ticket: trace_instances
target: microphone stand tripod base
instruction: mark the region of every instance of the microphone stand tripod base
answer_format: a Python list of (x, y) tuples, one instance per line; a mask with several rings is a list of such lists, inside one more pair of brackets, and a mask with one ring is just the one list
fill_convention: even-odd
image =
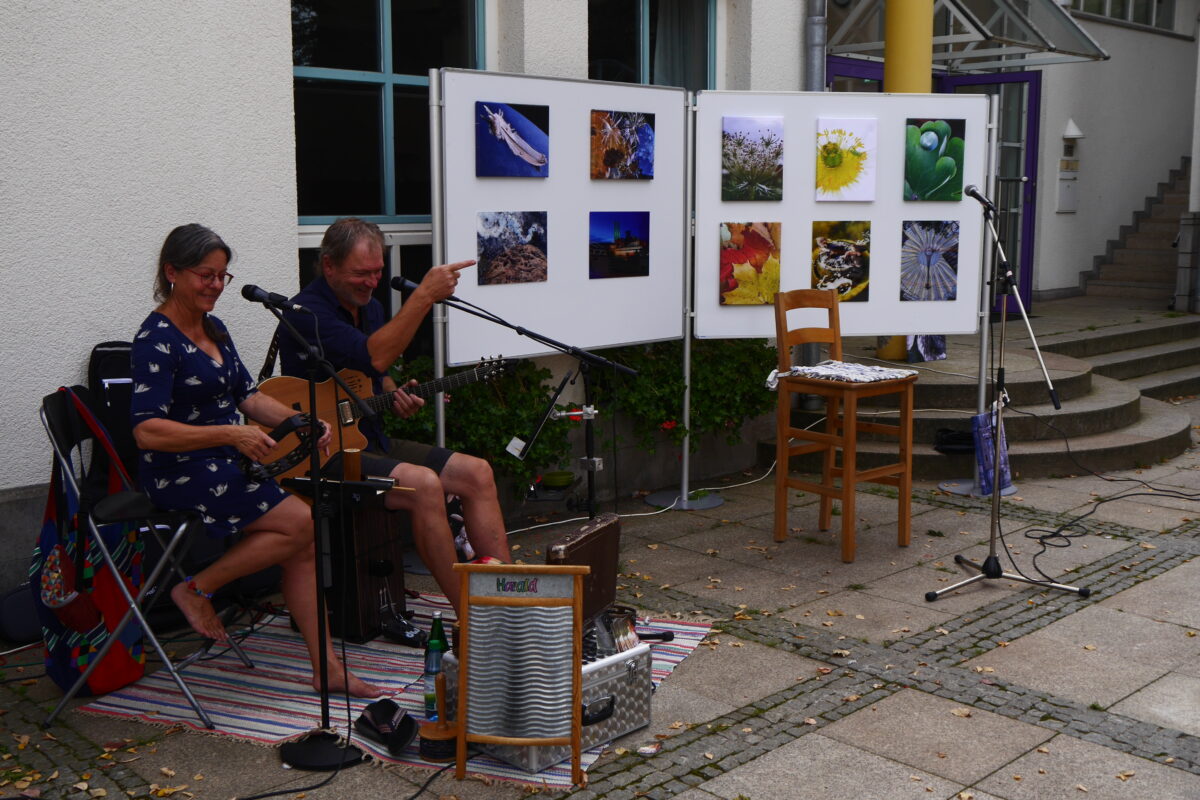
[(283, 763), (293, 768), (311, 771), (330, 771), (359, 764), (364, 760), (364, 752), (348, 742), (344, 742), (336, 734), (323, 730), (316, 730), (297, 740), (285, 743), (280, 748), (280, 758)]
[(718, 493), (710, 492), (698, 497), (694, 491), (689, 498), (684, 499), (678, 490), (663, 490), (647, 495), (644, 499), (647, 504), (659, 508), (673, 507), (674, 510), (705, 510), (717, 507), (723, 504), (724, 500)]
[(934, 602), (943, 595), (980, 581), (1002, 579), (1024, 583), (1049, 589), (1054, 589), (1077, 593), (1081, 598), (1090, 597), (1091, 591), (1089, 587), (1078, 587), (1047, 581), (1034, 580), (1018, 574), (1005, 572), (1001, 568), (998, 557), (990, 554), (981, 565), (959, 554), (955, 554), (955, 562), (960, 565), (976, 569), (979, 572), (951, 586), (935, 591), (927, 592), (924, 597), (927, 602)]

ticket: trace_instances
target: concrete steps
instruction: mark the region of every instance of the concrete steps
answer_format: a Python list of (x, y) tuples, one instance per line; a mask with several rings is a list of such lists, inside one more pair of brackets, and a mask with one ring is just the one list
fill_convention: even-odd
[(1173, 291), (1175, 286), (1173, 282), (1114, 281), (1101, 279), (1088, 281), (1087, 294), (1095, 296), (1122, 297), (1130, 297), (1142, 299), (1164, 298), (1164, 304)]
[(1174, 294), (1178, 251), (1173, 246), (1179, 231), (1180, 218), (1187, 208), (1189, 179), (1187, 169), (1172, 170), (1170, 182), (1159, 184), (1157, 196), (1146, 199), (1144, 210), (1135, 212), (1133, 226), (1122, 227), (1120, 240), (1109, 241), (1106, 257), (1098, 259), (1093, 271), (1084, 275), (1085, 291), (1088, 296), (1121, 297), (1141, 299), (1161, 299), (1165, 307)]
[[(1005, 356), (1006, 386), (1011, 402), (1004, 416), (1010, 463), (1018, 478), (1076, 474), (1087, 470), (1106, 471), (1153, 464), (1181, 453), (1191, 445), (1191, 415), (1162, 400), (1200, 392), (1200, 316), (1146, 312), (1145, 318), (1105, 327), (1090, 326), (1039, 337), (1046, 366), (1062, 403), (1061, 411), (1053, 408), (1034, 352), (1023, 349), (1024, 331), (1010, 337)], [(914, 475), (928, 480), (973, 476), (974, 456), (946, 456), (932, 449), (939, 429), (967, 431), (978, 404), (977, 349), (962, 341), (951, 347), (948, 360), (926, 364), (916, 387), (914, 423)], [(859, 464), (866, 467), (895, 461), (895, 441), (866, 438), (860, 442)], [(894, 418), (894, 410), (881, 406), (862, 410), (860, 418)], [(871, 350), (871, 342), (847, 339), (847, 357)], [(759, 460), (765, 465), (774, 460), (774, 441), (759, 444)], [(814, 470), (820, 463), (811, 456), (792, 460), (791, 469)], [(804, 426), (819, 419), (820, 413), (796, 411), (794, 421)], [(1104, 319), (1105, 310), (1099, 309), (1096, 319)]]
[(1200, 365), (1200, 337), (1120, 350), (1094, 356), (1089, 359), (1095, 373), (1120, 380), (1126, 380), (1164, 371)]
[[(1190, 444), (1191, 415), (1177, 407), (1148, 398), (1141, 398), (1141, 418), (1136, 423), (1114, 431), (1070, 438), (1069, 452), (1061, 437), (1031, 441), (1019, 441), (1011, 431), (1010, 425), (1019, 414), (1006, 413), (1004, 420), (1010, 466), (1016, 478), (1077, 475), (1089, 470), (1100, 472), (1149, 466), (1182, 453)], [(974, 474), (974, 456), (945, 456), (933, 450), (931, 444), (914, 443), (914, 473), (919, 477), (931, 479), (968, 478)], [(881, 464), (895, 460), (895, 445), (886, 450), (884, 442), (870, 444), (876, 452), (859, 456)]]

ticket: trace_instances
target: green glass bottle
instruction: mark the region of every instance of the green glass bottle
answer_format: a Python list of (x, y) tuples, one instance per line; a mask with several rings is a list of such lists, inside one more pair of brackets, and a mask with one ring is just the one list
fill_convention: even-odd
[(436, 679), (438, 674), (442, 672), (442, 663), (443, 655), (449, 648), (441, 613), (435, 610), (425, 650), (425, 665), (423, 677), (425, 716), (427, 720), (434, 721), (438, 719), (437, 708)]

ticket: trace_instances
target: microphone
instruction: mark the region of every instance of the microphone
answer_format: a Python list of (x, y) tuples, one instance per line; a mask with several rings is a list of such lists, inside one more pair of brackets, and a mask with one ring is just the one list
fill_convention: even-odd
[(974, 185), (969, 185), (964, 188), (964, 193), (977, 201), (992, 214), (998, 214), (997, 208), (993, 202), (980, 192), (978, 188)]
[(308, 312), (306, 308), (298, 304), (292, 303), (288, 297), (277, 293), (267, 291), (255, 285), (247, 284), (242, 287), (241, 294), (245, 299), (284, 310), (300, 312)]
[[(400, 276), (396, 276), (391, 279), (390, 286), (397, 291), (412, 291), (418, 288), (419, 284), (409, 279)], [(443, 299), (455, 302), (464, 302), (452, 294)]]

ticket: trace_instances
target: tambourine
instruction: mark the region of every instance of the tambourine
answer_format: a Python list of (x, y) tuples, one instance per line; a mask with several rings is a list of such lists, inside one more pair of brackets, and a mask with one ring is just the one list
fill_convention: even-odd
[(251, 480), (261, 482), (275, 477), (295, 467), (309, 456), (310, 450), (312, 416), (307, 413), (299, 413), (290, 417), (267, 434), (271, 439), (278, 442), (293, 432), (297, 435), (297, 444), (289, 451), (272, 462), (264, 464), (252, 461), (244, 456), (242, 460), (242, 469)]

